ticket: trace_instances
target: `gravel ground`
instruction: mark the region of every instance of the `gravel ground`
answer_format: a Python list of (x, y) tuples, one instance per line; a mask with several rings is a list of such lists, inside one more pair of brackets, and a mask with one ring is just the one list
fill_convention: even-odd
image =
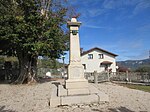
[(100, 90), (108, 94), (109, 96), (110, 102), (108, 103), (103, 102), (99, 104), (88, 104), (90, 105), (83, 104), (81, 105), (63, 106), (55, 108), (50, 108), (48, 103), (49, 101), (51, 90), (51, 82), (46, 82), (41, 84), (27, 85), (14, 85), (0, 84), (0, 112), (135, 112), (150, 112), (150, 93), (137, 90), (131, 89), (108, 82), (107, 83), (93, 84), (96, 87)]

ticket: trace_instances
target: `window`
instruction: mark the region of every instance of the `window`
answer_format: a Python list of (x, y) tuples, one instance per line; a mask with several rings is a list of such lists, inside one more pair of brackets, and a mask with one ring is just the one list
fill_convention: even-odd
[(93, 59), (93, 54), (88, 54), (88, 59)]
[(86, 64), (82, 64), (84, 68), (85, 70), (86, 68)]
[(103, 54), (99, 54), (99, 59), (103, 59), (104, 57), (104, 55)]

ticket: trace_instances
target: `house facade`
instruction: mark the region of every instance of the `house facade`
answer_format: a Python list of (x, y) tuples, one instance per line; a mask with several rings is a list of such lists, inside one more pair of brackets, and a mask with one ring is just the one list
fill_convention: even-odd
[(81, 52), (81, 61), (84, 67), (84, 71), (87, 72), (93, 72), (95, 71), (100, 72), (107, 71), (112, 72), (116, 72), (116, 59), (115, 59), (117, 55), (108, 51), (104, 50), (100, 48), (94, 47), (96, 48), (93, 48), (87, 51)]

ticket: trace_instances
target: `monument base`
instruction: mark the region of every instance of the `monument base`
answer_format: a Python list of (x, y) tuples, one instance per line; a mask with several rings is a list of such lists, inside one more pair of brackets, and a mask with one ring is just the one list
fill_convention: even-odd
[[(70, 92), (74, 94), (68, 95), (68, 90), (63, 87), (65, 86), (61, 85), (57, 85), (59, 86), (52, 85), (52, 90), (50, 100), (50, 107), (56, 107), (61, 105), (65, 105), (80, 104), (88, 104), (92, 103), (107, 102), (109, 101), (108, 95), (100, 91), (95, 87), (93, 85), (89, 85), (88, 88), (85, 88), (89, 90), (88, 91), (89, 94), (76, 94), (76, 93), (78, 89), (75, 89), (75, 94), (72, 89), (69, 89), (69, 91), (72, 91)], [(84, 89), (80, 90), (83, 91), (83, 90)], [(79, 89), (78, 93), (80, 91)], [(87, 93), (86, 91), (85, 93)]]
[(78, 80), (72, 79), (74, 80), (69, 79), (65, 81), (65, 87), (67, 91), (67, 95), (78, 95), (83, 94), (81, 95), (86, 94), (90, 94), (88, 87), (88, 81), (84, 79), (76, 79)]

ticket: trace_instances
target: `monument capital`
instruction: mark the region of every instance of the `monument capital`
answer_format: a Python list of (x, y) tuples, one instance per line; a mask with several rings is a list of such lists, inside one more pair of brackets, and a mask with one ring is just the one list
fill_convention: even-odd
[(76, 18), (72, 18), (71, 21), (68, 21), (67, 24), (68, 27), (73, 26), (77, 26), (78, 28), (81, 24), (81, 22), (78, 22)]

